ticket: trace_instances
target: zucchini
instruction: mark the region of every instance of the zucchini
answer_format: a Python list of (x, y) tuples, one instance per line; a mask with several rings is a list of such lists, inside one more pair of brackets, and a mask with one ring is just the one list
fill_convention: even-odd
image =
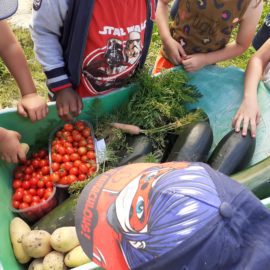
[(44, 230), (50, 233), (51, 233), (56, 229), (61, 227), (70, 226), (75, 226), (75, 212), (77, 201), (77, 197), (70, 197), (67, 199), (42, 218), (32, 226), (33, 231), (34, 230)]
[(174, 161), (182, 161), (195, 162), (202, 161), (200, 162), (206, 161), (209, 152), (213, 141), (213, 133), (210, 125), (208, 122), (198, 121), (200, 122), (193, 123), (179, 130), (178, 136), (167, 159), (167, 162)]
[(256, 141), (255, 139), (251, 137), (250, 130), (244, 138), (241, 133), (242, 132), (236, 133), (233, 129), (227, 134), (225, 135), (214, 150), (208, 161), (208, 163), (212, 168), (221, 172), (227, 175), (230, 175), (239, 171), (246, 167), (250, 161), (253, 155), (255, 149)]
[(152, 142), (147, 136), (140, 134), (142, 135), (139, 135), (127, 136), (128, 149), (129, 148), (133, 149), (131, 153), (126, 153), (126, 154), (122, 160), (120, 161), (118, 165), (121, 166), (131, 163), (143, 156), (145, 156), (150, 153), (154, 150)]
[(269, 197), (270, 195), (270, 157), (267, 157), (267, 158), (256, 164), (236, 174), (232, 175), (231, 174), (231, 178), (244, 185), (256, 195), (259, 199), (263, 199)]

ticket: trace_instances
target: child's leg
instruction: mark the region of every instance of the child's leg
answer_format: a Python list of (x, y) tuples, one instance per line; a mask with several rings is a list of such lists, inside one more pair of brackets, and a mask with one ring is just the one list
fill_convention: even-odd
[(165, 58), (164, 57), (160, 51), (158, 55), (152, 71), (152, 74), (156, 74), (161, 72), (162, 69), (168, 69), (174, 67), (174, 65)]

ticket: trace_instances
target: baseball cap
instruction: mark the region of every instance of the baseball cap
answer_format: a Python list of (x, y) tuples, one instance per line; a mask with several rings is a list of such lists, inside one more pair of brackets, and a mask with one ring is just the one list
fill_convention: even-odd
[(0, 0), (0, 20), (1, 20), (5, 19), (9, 17), (15, 13), (18, 7), (18, 0)]
[(80, 243), (86, 254), (96, 263), (105, 269), (112, 270), (124, 270), (128, 269), (145, 270), (157, 270), (161, 269), (180, 270), (239, 270), (246, 269), (267, 270), (270, 258), (270, 213), (251, 192), (227, 176), (212, 169), (207, 164), (199, 163), (171, 162), (160, 164), (132, 164), (114, 169), (104, 173), (88, 184), (80, 195), (76, 209), (75, 225)]

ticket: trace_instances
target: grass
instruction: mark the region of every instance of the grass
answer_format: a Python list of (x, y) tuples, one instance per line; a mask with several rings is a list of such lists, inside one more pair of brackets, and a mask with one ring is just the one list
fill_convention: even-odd
[[(26, 29), (15, 28), (14, 32), (22, 46), (25, 52), (26, 57), (36, 86), (38, 91), (42, 96), (47, 97), (47, 89), (45, 83), (45, 77), (41, 67), (35, 59), (33, 48), (33, 43), (32, 43), (29, 31)], [(10, 107), (14, 107), (20, 97), (18, 88), (15, 81), (9, 73), (2, 61), (0, 59), (0, 85), (1, 83), (0, 92), (0, 108)], [(154, 62), (155, 62), (156, 56), (160, 48), (161, 44), (156, 26), (155, 26), (152, 38), (152, 42), (148, 56), (146, 64), (146, 68), (151, 68)], [(251, 56), (254, 52), (254, 50), (251, 46), (243, 55), (234, 59), (230, 60), (219, 64), (224, 67), (233, 65), (243, 69), (245, 69), (247, 62)], [(265, 17), (270, 11), (270, 5), (265, 1), (264, 9), (263, 14), (258, 27), (263, 23)], [(233, 36), (234, 38), (235, 31)]]

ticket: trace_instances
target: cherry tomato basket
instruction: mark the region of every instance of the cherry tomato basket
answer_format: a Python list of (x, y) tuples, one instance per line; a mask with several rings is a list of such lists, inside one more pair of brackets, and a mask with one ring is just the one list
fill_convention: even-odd
[(30, 223), (32, 223), (38, 220), (49, 212), (54, 208), (57, 206), (58, 202), (56, 194), (56, 187), (53, 187), (53, 189), (52, 193), (49, 198), (45, 201), (41, 202), (38, 204), (34, 206), (31, 206), (27, 208), (23, 209), (16, 209), (12, 207), (11, 206), (11, 211), (15, 214), (17, 214), (27, 222)]
[[(83, 164), (87, 165), (90, 171), (90, 166), (94, 167), (92, 168), (92, 172), (91, 174), (87, 173), (85, 179), (76, 179), (74, 182), (86, 180), (90, 175), (96, 173), (98, 170), (98, 164), (96, 154), (96, 148), (93, 127), (90, 122), (89, 122), (85, 120), (77, 120), (79, 121), (74, 121), (67, 124), (71, 124), (74, 128), (77, 122), (83, 123), (86, 128), (90, 129), (90, 134), (88, 138), (89, 139), (91, 138), (93, 149), (90, 151), (94, 153), (94, 157), (90, 160), (86, 161), (83, 162)], [(54, 141), (57, 137), (57, 133), (61, 131), (67, 123), (63, 123), (54, 128), (49, 137), (49, 163), (50, 171), (51, 175), (57, 172), (53, 170), (52, 165), (54, 163), (53, 156), (54, 152), (53, 151), (53, 143)], [(66, 177), (70, 177), (70, 173), (72, 169), (67, 169), (62, 165), (65, 163), (60, 161), (61, 165), (61, 166), (58, 172), (59, 174), (59, 171), (66, 171), (67, 174)], [(71, 183), (67, 184), (59, 183), (60, 182), (55, 182), (55, 186), (60, 189), (67, 189)], [(82, 161), (81, 160), (80, 158), (79, 161), (75, 160), (66, 161), (66, 163), (73, 163), (73, 171), (75, 166), (74, 164)], [(74, 149), (75, 153), (77, 153), (77, 148), (72, 146), (71, 148)], [(71, 142), (67, 142), (67, 143), (72, 144)], [(87, 150), (87, 146), (85, 146), (86, 148)], [(82, 158), (82, 156), (79, 157)], [(74, 141), (73, 144), (74, 146)]]

